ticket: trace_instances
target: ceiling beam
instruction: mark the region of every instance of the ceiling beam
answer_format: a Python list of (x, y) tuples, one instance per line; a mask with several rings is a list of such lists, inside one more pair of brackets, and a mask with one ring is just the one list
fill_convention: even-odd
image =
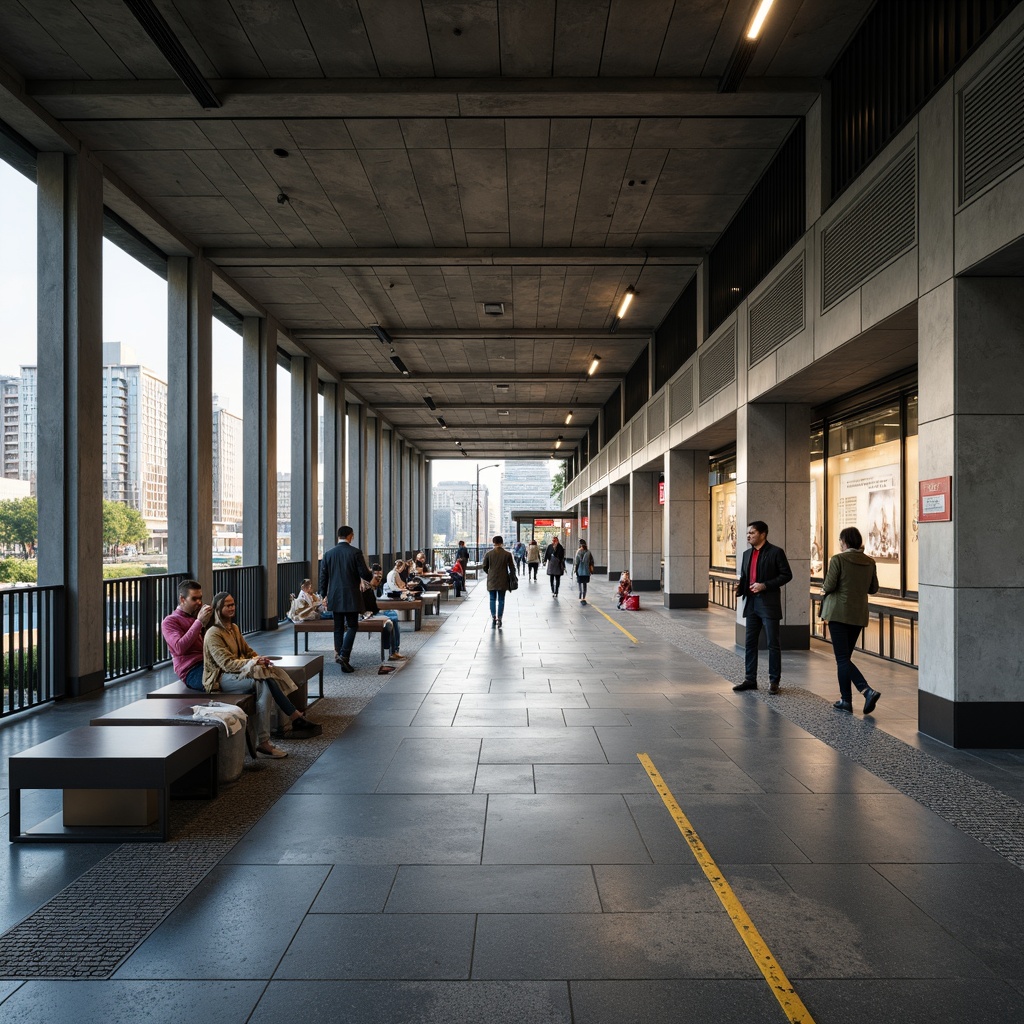
[(821, 92), (821, 78), (757, 78), (746, 81), (742, 92), (717, 93), (717, 81), (710, 78), (606, 78), (304, 79), (211, 80), (209, 85), (223, 106), (216, 110), (199, 110), (177, 80), (36, 80), (26, 83), (28, 94), (61, 120), (88, 119), (187, 118), (191, 119), (278, 118), (621, 117), (803, 117)]
[[(414, 328), (394, 328), (387, 326), (387, 332), (394, 341), (447, 340), (492, 342), (502, 340), (544, 340), (549, 341), (598, 340), (608, 349), (616, 347), (619, 342), (650, 341), (652, 330), (617, 331), (613, 337), (606, 328), (584, 329), (478, 328), (474, 329)], [(334, 328), (297, 329), (291, 332), (294, 338), (307, 342), (366, 340), (374, 337), (369, 328), (340, 329)]]
[(540, 248), (522, 247), (499, 249), (472, 247), (450, 248), (395, 247), (373, 248), (331, 247), (317, 248), (211, 247), (204, 250), (204, 257), (223, 267), (253, 266), (257, 267), (350, 266), (358, 267), (461, 266), (684, 266), (699, 266), (706, 254), (703, 249), (680, 247), (662, 247), (650, 249), (585, 247)]
[(442, 399), (435, 399), (437, 406), (436, 412), (428, 409), (423, 402), (407, 402), (380, 400), (373, 402), (376, 409), (401, 410), (418, 410), (433, 416), (454, 410), (492, 410), (498, 407), (511, 410), (544, 411), (559, 410), (566, 414), (571, 407), (575, 417), (577, 413), (587, 410), (598, 410), (604, 407), (602, 403), (586, 402), (563, 402), (559, 403), (543, 402), (512, 402), (496, 403), (492, 401), (484, 403), (455, 403), (447, 402)]
[(622, 382), (623, 376), (595, 373), (592, 377), (583, 372), (569, 373), (525, 373), (512, 367), (507, 373), (425, 373), (413, 372), (408, 376), (401, 375), (396, 371), (340, 374), (344, 383), (358, 384), (411, 385), (419, 386), (425, 383), (498, 383), (519, 384), (546, 383), (595, 383), (606, 384)]

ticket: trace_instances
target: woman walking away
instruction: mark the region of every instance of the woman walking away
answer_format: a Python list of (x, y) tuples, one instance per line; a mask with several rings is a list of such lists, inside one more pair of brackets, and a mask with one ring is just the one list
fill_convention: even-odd
[(565, 550), (556, 534), (545, 550), (544, 561), (553, 598), (558, 596), (561, 578), (565, 571)]
[(838, 712), (852, 713), (852, 684), (865, 697), (864, 714), (871, 714), (878, 703), (880, 692), (870, 687), (852, 659), (860, 633), (869, 621), (868, 595), (876, 593), (879, 589), (875, 561), (863, 552), (863, 541), (860, 531), (853, 526), (840, 531), (840, 552), (831, 558), (823, 584), (822, 621), (827, 622), (837, 666), (840, 700), (833, 705)]
[(587, 605), (587, 589), (594, 567), (594, 560), (592, 554), (588, 549), (586, 541), (581, 539), (579, 543), (579, 549), (574, 559), (573, 570), (576, 576), (580, 601), (581, 605)]
[(481, 565), (486, 574), (486, 584), (489, 595), (492, 618), (492, 628), (501, 628), (506, 593), (514, 587), (510, 581), (516, 577), (513, 555), (503, 548), (503, 537), (497, 534), (492, 540), (493, 548), (484, 555)]
[(540, 548), (534, 535), (527, 547), (527, 554), (526, 558), (528, 571), (528, 580), (537, 581), (538, 570), (541, 558)]

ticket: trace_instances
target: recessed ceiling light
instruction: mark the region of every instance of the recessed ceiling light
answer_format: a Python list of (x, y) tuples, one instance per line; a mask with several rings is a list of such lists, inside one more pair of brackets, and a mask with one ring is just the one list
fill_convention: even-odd
[(502, 416), (510, 416), (509, 410), (505, 409), (497, 409), (497, 415)]
[(497, 391), (506, 392), (510, 389), (510, 385), (506, 383), (500, 383), (495, 385), (495, 388)]
[(286, 158), (289, 156), (289, 152), (285, 149), (278, 147), (273, 150), (274, 155), (280, 158)]
[(500, 316), (504, 314), (504, 304), (501, 302), (485, 302), (482, 304), (485, 315), (492, 316)]

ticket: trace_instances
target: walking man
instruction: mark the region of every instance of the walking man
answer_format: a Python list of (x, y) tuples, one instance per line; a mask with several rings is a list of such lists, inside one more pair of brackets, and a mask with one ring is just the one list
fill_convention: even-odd
[(338, 528), (338, 543), (324, 554), (321, 564), (318, 591), (324, 595), (327, 608), (334, 612), (335, 658), (344, 673), (350, 673), (356, 671), (350, 662), (350, 658), (358, 628), (359, 615), (362, 608), (360, 593), (360, 579), (371, 583), (373, 575), (367, 565), (362, 553), (352, 542), (354, 531), (350, 526), (345, 525)]
[(734, 691), (757, 690), (758, 645), (762, 627), (766, 631), (769, 654), (769, 670), (770, 694), (777, 694), (780, 688), (781, 664), (780, 624), (782, 617), (781, 588), (791, 580), (793, 575), (784, 550), (767, 541), (768, 525), (756, 519), (748, 524), (747, 539), (750, 546), (743, 554), (741, 574), (736, 589), (737, 596), (744, 599), (744, 614), (746, 621), (744, 682), (733, 687)]

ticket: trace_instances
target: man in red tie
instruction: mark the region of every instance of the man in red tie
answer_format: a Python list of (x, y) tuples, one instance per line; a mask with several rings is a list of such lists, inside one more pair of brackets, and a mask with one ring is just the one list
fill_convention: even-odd
[(769, 653), (769, 670), (770, 694), (778, 694), (780, 686), (781, 662), (780, 624), (782, 617), (781, 588), (791, 580), (793, 575), (784, 550), (767, 542), (768, 525), (757, 519), (748, 524), (747, 539), (750, 546), (743, 554), (741, 574), (736, 589), (737, 596), (744, 599), (744, 614), (746, 621), (744, 682), (733, 687), (734, 691), (757, 690), (758, 644), (762, 628), (766, 631)]

